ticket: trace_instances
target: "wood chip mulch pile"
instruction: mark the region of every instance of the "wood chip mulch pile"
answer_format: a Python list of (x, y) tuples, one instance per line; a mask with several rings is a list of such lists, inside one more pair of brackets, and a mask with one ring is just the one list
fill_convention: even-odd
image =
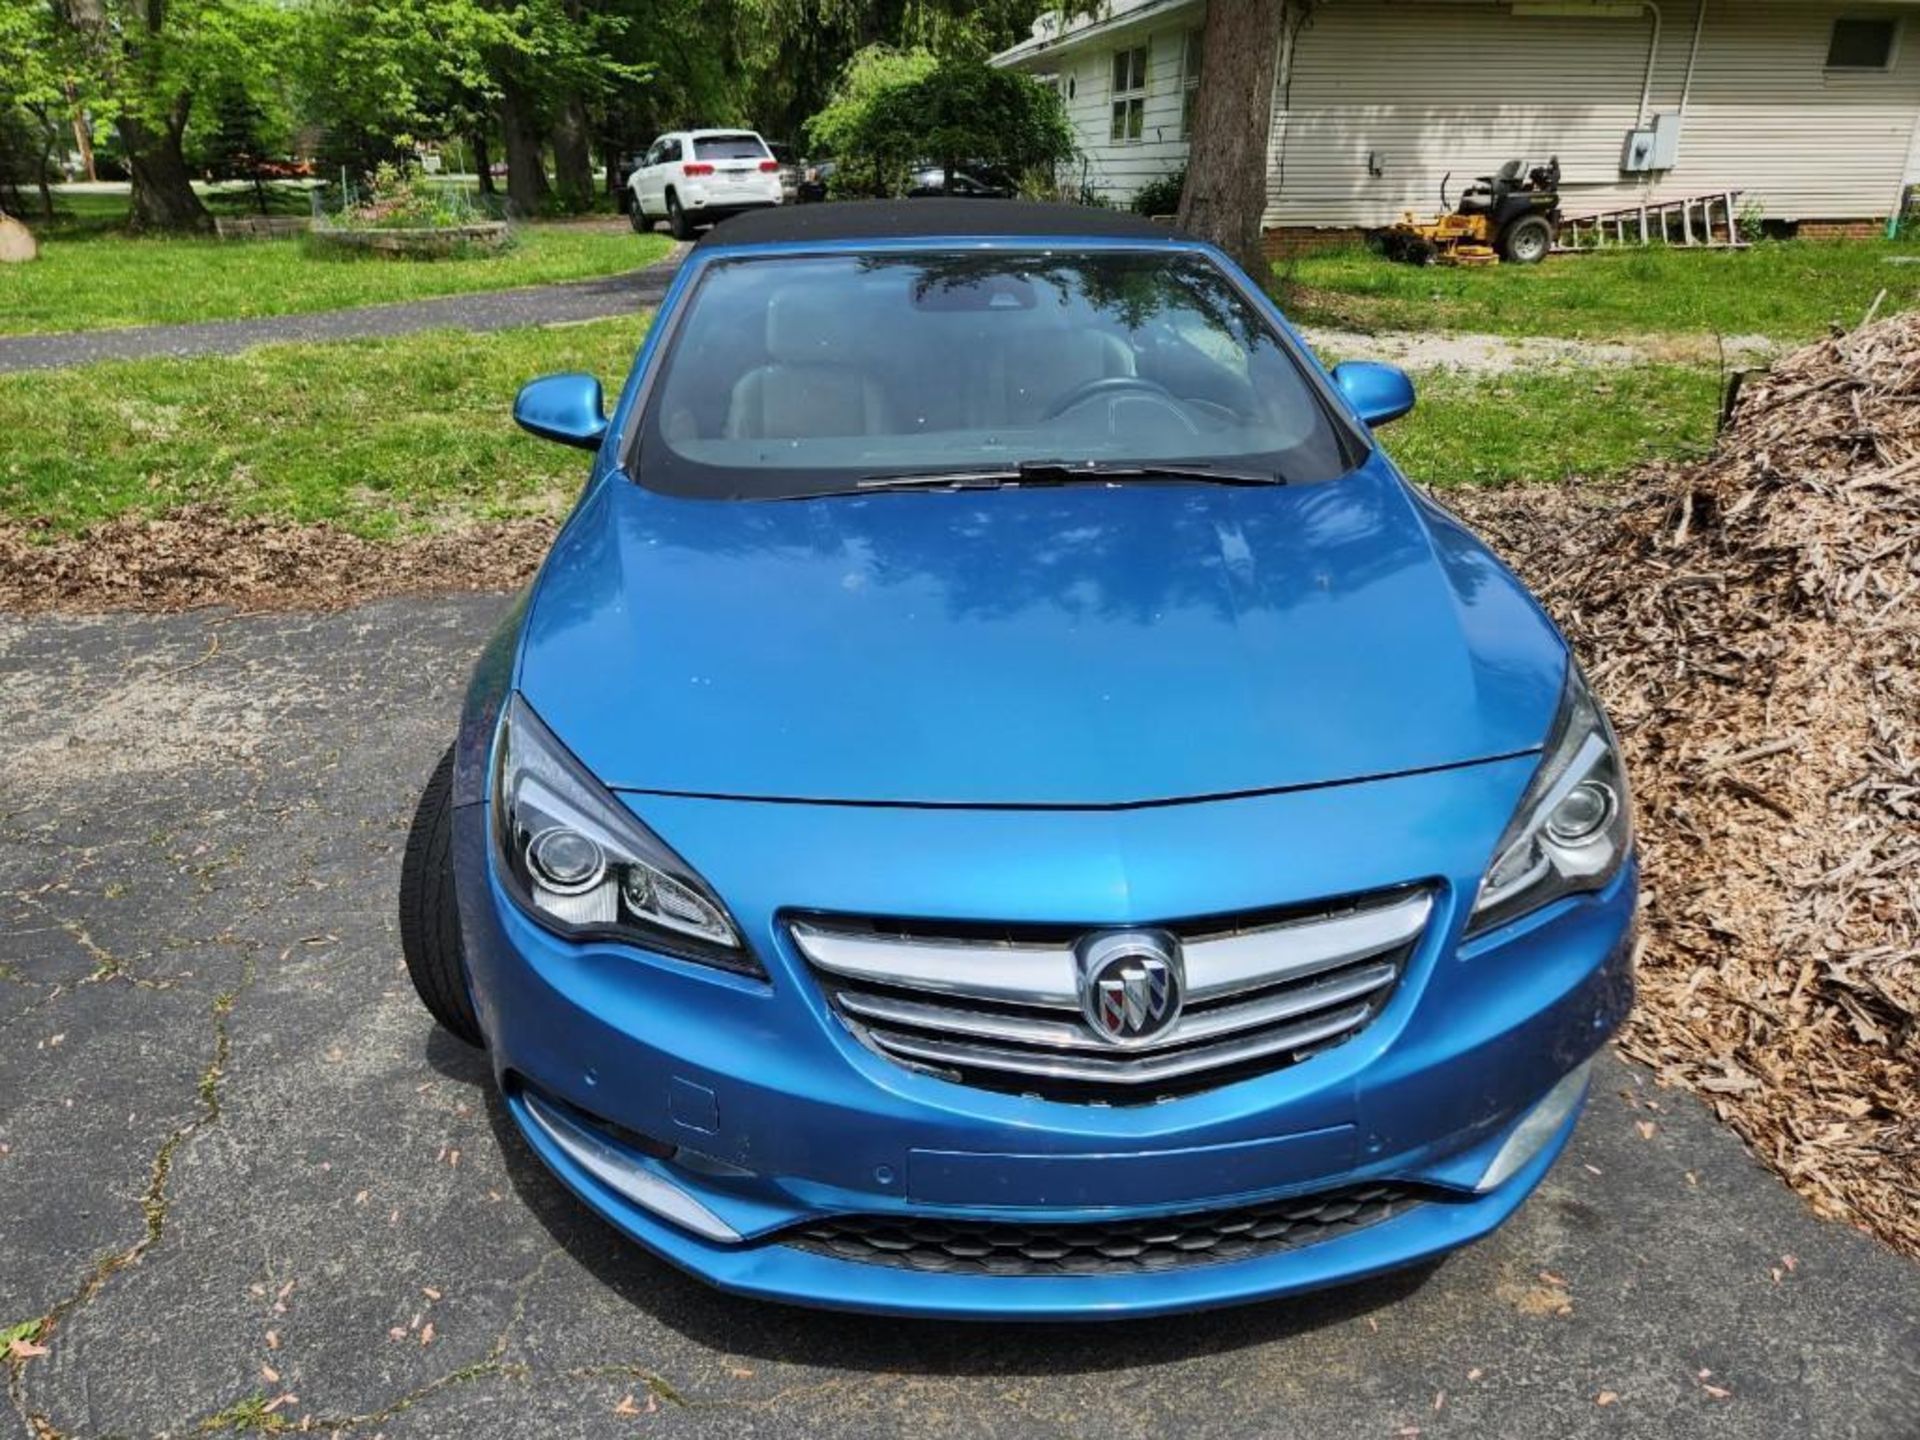
[(1695, 1090), (1822, 1214), (1858, 1225), (1920, 1257), (1920, 315), (1897, 318), (1798, 351), (1746, 388), (1711, 458), (1600, 496), (1572, 491), (1448, 492), (1444, 498), (1520, 566), (1588, 664), (1627, 746), (1649, 883), (1639, 1004), (1622, 1046), (1668, 1081)]
[(327, 524), (304, 525), (229, 515), (212, 506), (194, 506), (156, 518), (128, 516), (102, 524), (84, 535), (50, 539), (26, 526), (0, 526), (0, 611), (30, 613), (48, 610), (179, 610), (207, 604), (231, 605), (239, 609), (333, 609), (392, 594), (512, 589), (530, 578), (555, 536), (555, 522), (537, 518), (488, 523), (397, 541), (368, 540)]

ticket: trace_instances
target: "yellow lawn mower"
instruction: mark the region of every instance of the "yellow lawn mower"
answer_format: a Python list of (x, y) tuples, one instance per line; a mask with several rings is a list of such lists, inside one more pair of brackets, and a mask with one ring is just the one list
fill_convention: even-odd
[(1560, 221), (1560, 164), (1557, 158), (1528, 170), (1524, 160), (1508, 161), (1496, 175), (1482, 177), (1463, 192), (1456, 206), (1447, 207), (1446, 178), (1442, 180), (1441, 199), (1446, 212), (1429, 222), (1420, 222), (1408, 211), (1398, 223), (1375, 233), (1384, 254), (1390, 259), (1417, 264), (1484, 265), (1500, 263), (1537, 264), (1553, 250)]

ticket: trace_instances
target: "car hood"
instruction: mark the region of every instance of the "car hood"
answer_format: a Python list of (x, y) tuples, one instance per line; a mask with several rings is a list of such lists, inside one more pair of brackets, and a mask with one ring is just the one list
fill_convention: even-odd
[(564, 530), (537, 586), (523, 638), (520, 684), (530, 703), (588, 767), (614, 789), (735, 797), (949, 805), (1112, 806), (1312, 786), (1468, 763), (1538, 748), (1549, 728), (1566, 671), (1565, 646), (1535, 604), (1478, 540), (1410, 492), (1379, 459), (1337, 483), (1295, 487), (1148, 485), (893, 493), (768, 502), (707, 502), (662, 497), (616, 476), (598, 487)]

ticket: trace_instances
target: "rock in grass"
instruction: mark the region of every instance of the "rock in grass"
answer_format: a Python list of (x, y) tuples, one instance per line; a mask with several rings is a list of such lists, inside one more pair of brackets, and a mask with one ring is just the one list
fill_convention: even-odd
[(33, 235), (22, 222), (5, 215), (0, 215), (0, 263), (22, 263), (36, 259), (38, 255), (38, 245)]

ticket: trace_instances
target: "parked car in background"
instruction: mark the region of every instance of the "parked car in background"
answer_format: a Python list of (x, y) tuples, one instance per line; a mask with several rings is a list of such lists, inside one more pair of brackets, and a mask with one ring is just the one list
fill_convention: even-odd
[(911, 198), (946, 197), (955, 198), (1002, 199), (1011, 198), (1016, 192), (1012, 185), (972, 169), (956, 168), (949, 182), (945, 169), (939, 165), (927, 165), (915, 169), (907, 195)]
[(802, 169), (797, 187), (795, 203), (820, 203), (828, 199), (831, 181), (836, 169), (836, 163), (830, 159), (806, 164)]
[(620, 213), (631, 215), (633, 195), (631, 184), (634, 173), (641, 167), (647, 152), (641, 151), (622, 151), (616, 161), (616, 180), (614, 188), (617, 208)]
[(779, 205), (783, 199), (779, 162), (759, 133), (742, 130), (694, 130), (669, 133), (657, 139), (629, 178), (631, 224), (642, 233), (664, 217), (676, 239), (690, 238), (695, 229), (745, 211)]
[(768, 142), (768, 148), (779, 163), (779, 175), (781, 184), (783, 203), (795, 203), (798, 197), (798, 191), (801, 174), (801, 165), (791, 146), (780, 142)]
[(902, 1315), (1097, 1321), (1261, 1300), (1421, 1263), (1491, 1232), (1536, 1188), (1574, 1130), (1594, 1060), (1629, 1009), (1638, 872), (1622, 758), (1601, 707), (1548, 615), (1479, 538), (1400, 474), (1375, 435), (1416, 403), (1405, 373), (1365, 361), (1323, 368), (1260, 286), (1219, 250), (1132, 214), (1062, 205), (925, 199), (741, 216), (694, 247), (610, 416), (593, 376), (536, 379), (515, 404), (522, 427), (596, 456), (576, 510), (476, 666), (459, 730), (421, 800), (401, 871), (400, 940), (420, 999), (453, 1034), (486, 1048), (511, 1121), (564, 1184), (635, 1241), (722, 1288), (772, 1299)]

